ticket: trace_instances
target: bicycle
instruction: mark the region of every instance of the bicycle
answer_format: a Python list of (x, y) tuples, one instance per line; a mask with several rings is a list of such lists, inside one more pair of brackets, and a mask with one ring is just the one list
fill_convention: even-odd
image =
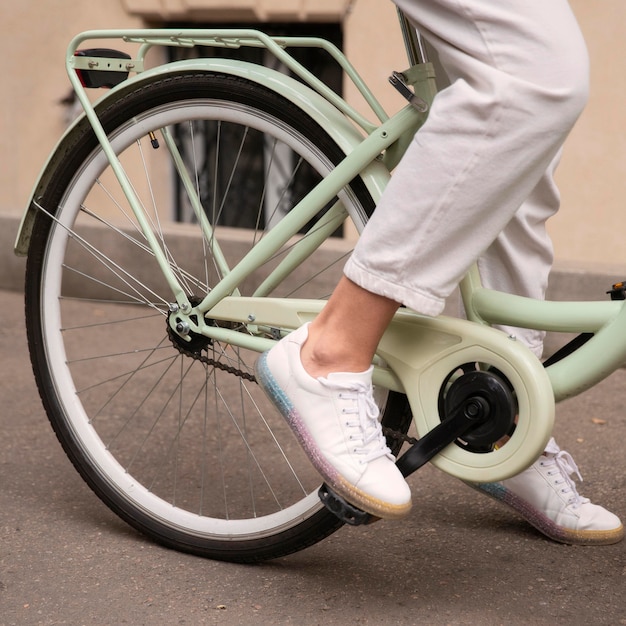
[[(216, 559), (253, 562), (289, 554), (320, 541), (345, 523), (368, 521), (319, 488), (319, 480), (285, 424), (256, 384), (252, 366), (259, 353), (318, 313), (349, 249), (330, 237), (347, 220), (362, 230), (404, 149), (424, 120), (436, 91), (434, 71), (418, 35), (400, 15), (411, 68), (390, 79), (408, 101), (404, 109), (389, 117), (343, 54), (328, 42), (314, 38), (270, 37), (257, 30), (112, 30), (82, 32), (69, 44), (66, 61), (70, 81), (84, 112), (55, 147), (35, 186), (16, 241), (15, 252), (27, 256), (25, 292), (28, 343), (36, 381), (47, 415), (68, 457), (94, 492), (121, 518), (162, 545)], [(592, 386), (623, 363), (626, 351), (612, 339), (626, 316), (622, 302), (569, 303), (539, 302), (484, 289), (474, 268), (460, 286), (468, 319), (426, 318), (406, 309), (399, 311), (380, 344), (373, 378), (389, 443), (396, 455), (407, 441), (412, 447), (398, 460), (407, 475), (429, 460), (451, 475), (473, 482), (496, 481), (521, 471), (541, 453), (552, 430), (555, 402)], [(259, 47), (272, 53), (293, 75), (237, 60), (203, 58), (145, 67), (149, 50), (166, 46)], [(288, 49), (306, 46), (321, 48), (335, 60), (360, 91), (377, 121), (369, 121), (295, 60)], [(502, 324), (584, 334), (544, 367), (523, 345), (489, 325)], [(257, 211), (246, 229), (224, 227), (225, 210), (245, 202)], [(135, 57), (104, 48), (81, 49), (86, 41), (118, 39), (139, 46)], [(172, 223), (170, 177), (192, 223)], [(92, 106), (86, 88), (104, 86), (111, 89)], [(407, 435), (413, 422), (418, 438)]]

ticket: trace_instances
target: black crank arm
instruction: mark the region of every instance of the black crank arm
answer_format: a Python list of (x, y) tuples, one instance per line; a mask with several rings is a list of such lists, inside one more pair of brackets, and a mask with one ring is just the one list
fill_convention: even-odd
[(435, 456), (469, 429), (485, 421), (489, 415), (489, 405), (481, 396), (473, 396), (452, 412), (450, 416), (422, 437), (414, 444), (397, 460), (396, 464), (405, 478), (427, 463)]

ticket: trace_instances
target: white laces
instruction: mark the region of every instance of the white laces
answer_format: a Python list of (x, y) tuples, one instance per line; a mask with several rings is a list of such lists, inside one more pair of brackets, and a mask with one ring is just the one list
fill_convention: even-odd
[(558, 477), (554, 480), (554, 484), (560, 486), (561, 493), (566, 494), (571, 494), (568, 503), (577, 508), (582, 504), (589, 502), (589, 499), (581, 497), (578, 492), (574, 480), (570, 477), (575, 474), (581, 482), (583, 480), (579, 470), (571, 455), (567, 452), (560, 449), (552, 438), (545, 450), (550, 456), (543, 457), (541, 463), (544, 467), (556, 466), (553, 470), (548, 470), (548, 475)]
[(326, 386), (339, 391), (338, 397), (347, 404), (342, 409), (342, 415), (355, 415), (353, 419), (348, 418), (344, 424), (350, 429), (350, 439), (354, 444), (353, 453), (363, 456), (360, 463), (367, 463), (385, 455), (396, 461), (387, 445), (379, 420), (379, 409), (373, 398), (373, 389), (371, 384), (356, 382), (347, 386), (325, 381)]

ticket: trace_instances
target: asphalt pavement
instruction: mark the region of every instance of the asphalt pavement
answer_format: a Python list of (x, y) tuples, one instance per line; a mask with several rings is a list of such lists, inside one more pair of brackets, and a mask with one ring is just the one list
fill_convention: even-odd
[[(626, 624), (626, 543), (602, 547), (571, 547), (546, 540), (511, 511), (428, 465), (410, 478), (415, 506), (408, 520), (343, 529), (317, 545), (291, 556), (254, 566), (216, 562), (164, 549), (135, 532), (112, 514), (83, 483), (58, 445), (41, 407), (30, 368), (25, 339), (22, 293), (0, 290), (2, 313), (0, 336), (2, 403), (0, 457), (0, 625), (161, 624), (263, 624), (333, 625), (370, 624), (485, 625)], [(626, 519), (626, 458), (622, 452), (626, 438), (626, 372), (622, 370), (591, 391), (558, 406), (556, 433), (560, 445), (572, 453), (585, 479), (581, 491)]]

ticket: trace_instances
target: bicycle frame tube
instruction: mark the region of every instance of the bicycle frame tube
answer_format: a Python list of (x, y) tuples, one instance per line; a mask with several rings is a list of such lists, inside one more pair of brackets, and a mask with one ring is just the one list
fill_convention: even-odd
[(557, 402), (572, 396), (592, 387), (626, 362), (626, 343), (615, 339), (623, 336), (621, 329), (626, 328), (626, 308), (622, 302), (561, 302), (539, 301), (480, 288), (473, 295), (474, 309), (478, 311), (484, 322), (491, 324), (503, 324), (559, 332), (582, 332), (593, 333), (593, 337), (571, 354), (547, 368)]
[(429, 61), (427, 53), (420, 34), (411, 24), (407, 18), (399, 8), (398, 15), (402, 35), (408, 60), (411, 66), (427, 63)]
[(461, 283), (461, 294), (468, 319), (482, 324), (503, 325), (557, 332), (592, 333), (593, 337), (575, 351), (547, 368), (556, 401), (572, 397), (596, 384), (626, 362), (626, 343), (615, 339), (623, 336), (623, 331), (626, 327), (626, 301), (604, 301), (600, 302), (542, 301), (486, 289), (481, 286), (478, 270), (475, 265)]

